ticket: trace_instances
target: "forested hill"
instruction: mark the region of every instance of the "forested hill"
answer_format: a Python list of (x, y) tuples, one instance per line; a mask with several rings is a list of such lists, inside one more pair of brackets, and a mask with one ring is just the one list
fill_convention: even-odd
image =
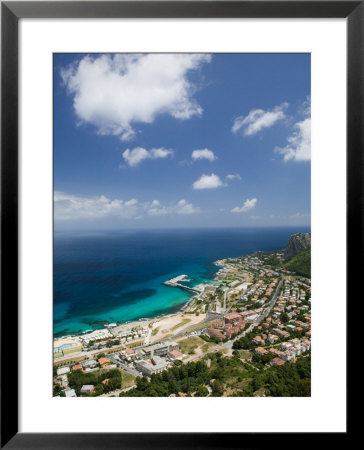
[(288, 261), (284, 263), (284, 267), (290, 270), (295, 272), (300, 275), (310, 278), (311, 276), (311, 246), (301, 251)]

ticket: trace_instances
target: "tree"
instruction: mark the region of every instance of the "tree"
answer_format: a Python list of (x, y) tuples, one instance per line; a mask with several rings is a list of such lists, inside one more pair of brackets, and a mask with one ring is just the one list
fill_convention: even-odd
[(68, 378), (69, 386), (74, 389), (75, 389), (78, 395), (82, 386), (82, 385), (89, 384), (96, 385), (99, 381), (97, 376), (93, 373), (85, 373), (85, 374), (80, 371), (75, 371), (75, 372), (68, 374)]
[(94, 396), (98, 396), (104, 393), (104, 388), (102, 384), (97, 384), (95, 387), (94, 393), (93, 394)]
[(143, 391), (143, 390), (147, 389), (149, 382), (148, 384), (148, 379), (144, 376), (142, 377), (137, 377), (136, 380), (137, 389)]
[(209, 392), (206, 386), (204, 385), (201, 385), (197, 386), (197, 387), (195, 396), (199, 397), (203, 397), (208, 396)]
[(54, 384), (53, 391), (53, 396), (62, 396), (64, 397), (65, 395), (60, 385), (56, 384), (55, 386)]
[(301, 380), (294, 385), (292, 389), (292, 396), (297, 397), (310, 397), (311, 395), (311, 380), (309, 379), (303, 379), (305, 380)]
[(265, 379), (264, 375), (260, 374), (256, 375), (255, 374), (253, 381), (253, 387), (254, 391), (256, 391), (263, 387), (265, 383)]
[(280, 318), (282, 322), (283, 323), (287, 323), (289, 321), (289, 317), (288, 317), (287, 313), (283, 312), (280, 317)]
[(251, 335), (249, 332), (249, 334), (241, 338), (236, 340), (233, 344), (233, 348), (234, 350), (245, 349), (250, 349), (251, 347)]
[(252, 359), (255, 363), (260, 364), (266, 364), (272, 360), (274, 355), (269, 354), (259, 355), (255, 353), (254, 352)]
[(224, 388), (223, 384), (220, 380), (216, 379), (213, 384), (212, 389), (213, 394), (216, 396), (220, 396), (223, 394)]
[(121, 378), (115, 378), (117, 377), (109, 379), (109, 381), (104, 385), (104, 389), (105, 391), (105, 387), (107, 392), (121, 388)]

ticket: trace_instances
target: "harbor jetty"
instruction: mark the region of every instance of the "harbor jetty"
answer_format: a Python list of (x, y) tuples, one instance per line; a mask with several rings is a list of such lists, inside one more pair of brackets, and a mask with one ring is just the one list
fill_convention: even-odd
[(178, 287), (185, 290), (199, 294), (201, 291), (195, 287), (195, 288), (183, 285), (179, 282), (183, 281), (187, 282), (190, 281), (187, 276), (188, 275), (183, 274), (178, 276), (164, 282), (163, 284), (172, 287)]

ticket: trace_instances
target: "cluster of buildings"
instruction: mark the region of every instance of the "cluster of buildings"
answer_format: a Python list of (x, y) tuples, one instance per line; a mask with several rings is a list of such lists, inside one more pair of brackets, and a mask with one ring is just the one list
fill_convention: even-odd
[[(262, 332), (252, 339), (252, 345), (257, 346), (254, 350), (255, 353), (262, 356), (271, 354), (275, 356), (270, 363), (272, 365), (284, 365), (286, 361), (295, 360), (296, 357), (311, 349), (311, 325), (310, 300), (311, 288), (308, 280), (301, 281), (286, 279), (280, 296), (270, 314), (265, 320), (257, 329)], [(297, 337), (291, 338), (292, 333)]]
[(126, 330), (119, 333), (119, 336), (121, 344), (125, 344), (134, 341), (144, 338), (147, 336), (148, 332), (147, 328), (139, 327), (135, 327), (134, 329)]
[(295, 338), (289, 341), (282, 342), (279, 348), (275, 347), (267, 348), (260, 346), (255, 348), (254, 351), (257, 355), (263, 356), (272, 354), (277, 356), (271, 361), (271, 365), (283, 365), (287, 361), (294, 360), (298, 356), (307, 351), (311, 349), (311, 342), (309, 338), (305, 337), (301, 339)]
[[(76, 397), (74, 390), (69, 388), (68, 375), (73, 372), (80, 370), (84, 373), (88, 373), (100, 370), (101, 369), (112, 369), (118, 366), (110, 359), (105, 357), (101, 357), (97, 359), (92, 358), (80, 362), (73, 365), (66, 365), (58, 368), (56, 376), (54, 382), (60, 386), (65, 394), (66, 397)], [(91, 393), (89, 392), (85, 392), (81, 389), (80, 393)]]
[[(307, 351), (311, 349), (311, 342), (309, 338), (305, 337), (301, 339), (295, 338), (291, 340), (281, 343), (280, 348), (276, 348), (274, 347), (269, 349), (269, 353), (276, 355), (276, 358), (273, 359), (271, 363), (273, 365), (283, 365), (287, 361), (294, 360), (298, 356)], [(283, 362), (279, 362), (280, 359)]]
[(108, 328), (103, 328), (105, 329), (95, 330), (89, 333), (81, 335), (80, 338), (83, 344), (88, 345), (89, 343), (101, 340), (112, 338), (113, 336), (109, 330)]
[(214, 337), (221, 341), (225, 339), (229, 339), (233, 336), (238, 334), (244, 329), (248, 319), (248, 317), (252, 317), (257, 314), (251, 311), (252, 312), (248, 316), (244, 317), (243, 313), (235, 313), (226, 314), (223, 319), (215, 321), (208, 329), (207, 327), (206, 334), (210, 337)]
[(85, 346), (87, 346), (95, 342), (106, 341), (112, 339), (118, 339), (121, 344), (125, 344), (142, 339), (146, 337), (148, 333), (148, 328), (145, 326), (131, 326), (127, 324), (119, 325), (115, 323), (105, 325), (103, 329), (96, 330), (89, 332), (87, 332), (80, 336), (79, 337), (80, 342)]
[(176, 342), (170, 341), (166, 341), (136, 349), (128, 349), (122, 350), (119, 354), (122, 361), (126, 364), (132, 364), (133, 367), (144, 375), (149, 377), (153, 374), (157, 374), (170, 367), (175, 360), (180, 360), (184, 357), (183, 353), (179, 351), (179, 346)]
[[(274, 293), (279, 280), (280, 278), (276, 277), (271, 279), (271, 283), (266, 283), (261, 279), (252, 285), (246, 292), (244, 296), (243, 300), (247, 301), (249, 298), (252, 303), (258, 303), (262, 305), (268, 301)], [(274, 275), (270, 272), (267, 274), (272, 276)]]
[[(121, 367), (129, 371), (135, 375), (143, 375), (149, 377), (154, 374), (157, 374), (170, 367), (176, 361), (180, 361), (186, 356), (179, 349), (178, 343), (171, 341), (166, 341), (151, 345), (139, 347), (134, 349), (130, 348), (126, 348), (118, 352), (96, 358), (91, 358), (72, 365), (68, 364), (58, 368), (54, 381), (55, 384), (60, 386), (66, 397), (76, 396), (74, 390), (69, 387), (68, 375), (73, 372), (80, 370), (83, 374), (104, 369), (111, 369)], [(79, 394), (92, 394), (94, 391), (94, 385), (83, 385)], [(98, 332), (97, 336), (101, 335)]]
[[(293, 279), (287, 276), (276, 301), (267, 318), (267, 304), (275, 293), (282, 274), (275, 271), (270, 267), (265, 267), (264, 256), (258, 254), (234, 260), (224, 261), (224, 268), (219, 271), (219, 284), (205, 284), (199, 287), (199, 300), (215, 300), (220, 306), (220, 318), (216, 320), (206, 329), (199, 331), (222, 342), (231, 339), (243, 332), (248, 322), (254, 329), (256, 334), (252, 340), (252, 351), (259, 355), (270, 355), (270, 365), (280, 366), (309, 350), (311, 346), (311, 287), (309, 279)], [(77, 394), (68, 386), (68, 374), (72, 371), (80, 370), (84, 373), (105, 369), (120, 367), (134, 374), (150, 377), (169, 368), (177, 361), (182, 361), (186, 355), (180, 351), (178, 343), (171, 341), (160, 342), (152, 345), (146, 345), (149, 339), (145, 339), (145, 345), (134, 344), (136, 340), (149, 337), (150, 333), (147, 322), (143, 322), (140, 326), (110, 324), (103, 329), (85, 333), (79, 338), (83, 345), (88, 345), (93, 342), (109, 341), (117, 338), (124, 347), (104, 357), (88, 359), (77, 364), (60, 367), (55, 378), (55, 383), (60, 385), (67, 397), (73, 397)], [(80, 391), (81, 395), (92, 394), (96, 388), (92, 385), (84, 385)], [(264, 312), (264, 319), (257, 320)], [(224, 305), (222, 308), (222, 295), (223, 291)], [(141, 345), (133, 348), (127, 346), (131, 342), (130, 346)], [(64, 345), (74, 345), (73, 341)], [(218, 297), (215, 293), (219, 289)]]
[(259, 271), (263, 265), (264, 264), (263, 262), (258, 256), (254, 255), (247, 255), (241, 259), (241, 261), (243, 264), (248, 266), (250, 270), (253, 269), (251, 270)]
[(139, 353), (139, 358), (135, 362), (135, 367), (144, 375), (149, 377), (153, 374), (159, 373), (171, 366), (175, 360), (180, 360), (184, 357), (183, 353), (179, 351), (179, 346), (176, 342), (168, 341), (166, 342), (159, 343), (142, 348)]
[[(304, 278), (298, 279), (286, 277), (278, 298), (268, 316), (254, 329), (259, 332), (252, 339), (252, 350), (259, 355), (274, 355), (270, 365), (283, 365), (286, 361), (294, 359), (311, 348), (311, 320), (310, 303), (311, 289), (310, 280)], [(233, 261), (229, 260), (228, 271), (238, 277), (240, 268), (245, 274), (247, 270), (252, 272), (251, 283), (229, 283), (230, 290), (228, 294), (236, 294), (235, 290), (241, 289), (243, 294), (236, 300), (237, 304), (231, 308), (232, 314), (225, 315), (224, 319), (215, 323), (207, 330), (207, 334), (221, 340), (231, 337), (232, 333), (227, 332), (228, 327), (235, 332), (239, 332), (238, 323), (244, 324), (248, 321), (253, 322), (262, 312), (275, 293), (282, 274), (282, 269), (278, 272), (268, 266), (271, 255), (257, 253), (257, 254), (235, 259), (235, 273)], [(283, 260), (283, 253), (276, 253), (274, 257)]]

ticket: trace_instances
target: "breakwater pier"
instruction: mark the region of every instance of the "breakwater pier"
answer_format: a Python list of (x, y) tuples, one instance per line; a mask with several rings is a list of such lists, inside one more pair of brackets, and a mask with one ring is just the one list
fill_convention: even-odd
[(201, 291), (199, 289), (187, 286), (184, 285), (179, 282), (184, 281), (190, 281), (187, 276), (188, 275), (183, 274), (166, 281), (162, 284), (172, 287), (177, 287), (194, 293), (199, 294)]

